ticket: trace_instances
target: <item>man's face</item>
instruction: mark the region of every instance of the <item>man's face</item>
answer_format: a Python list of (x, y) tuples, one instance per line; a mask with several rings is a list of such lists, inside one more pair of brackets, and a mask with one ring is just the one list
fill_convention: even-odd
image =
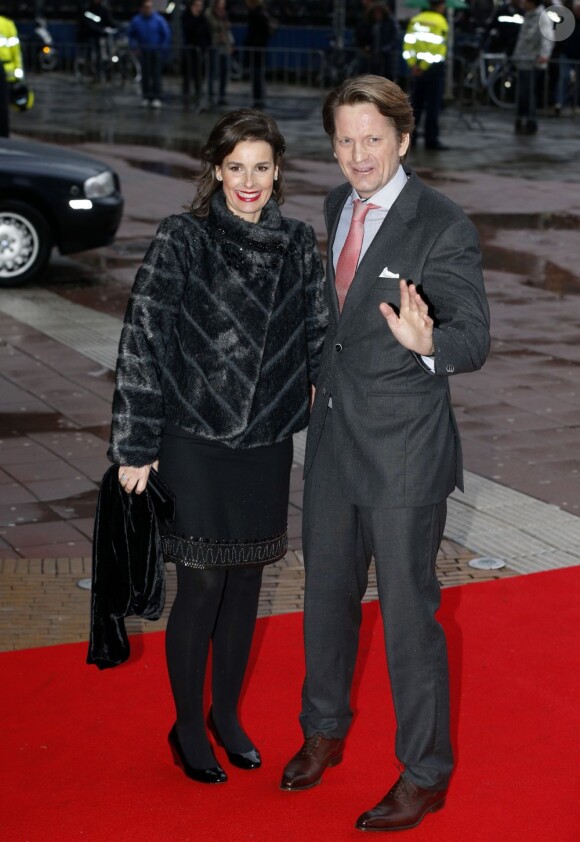
[(406, 153), (409, 145), (409, 134), (404, 134), (400, 143), (395, 129), (390, 120), (382, 115), (372, 103), (360, 103), (353, 105), (342, 105), (335, 111), (335, 123), (334, 152), (342, 172), (361, 198), (370, 198), (392, 179), (400, 166), (400, 157)]
[(144, 2), (141, 7), (141, 13), (145, 16), (150, 16), (152, 15), (154, 10), (153, 3), (154, 2)]
[(202, 10), (202, 0), (194, 0), (194, 1), (191, 5), (190, 9), (191, 13), (195, 16), (199, 16), (201, 14)]

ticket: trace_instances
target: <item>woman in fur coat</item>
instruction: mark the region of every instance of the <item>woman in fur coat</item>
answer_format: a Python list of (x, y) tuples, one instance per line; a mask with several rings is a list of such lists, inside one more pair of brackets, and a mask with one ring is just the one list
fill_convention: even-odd
[(207, 783), (225, 782), (228, 776), (213, 754), (203, 710), (203, 687), (210, 640), (212, 645), (212, 703), (206, 723), (217, 745), (223, 746), (231, 764), (248, 770), (260, 766), (260, 754), (239, 723), (237, 708), (254, 631), (263, 566), (283, 558), (287, 547), (287, 515), (293, 434), (306, 426), (327, 318), (322, 289), (323, 271), (312, 227), (281, 215), (284, 140), (273, 119), (257, 111), (240, 109), (219, 119), (202, 151), (204, 167), (190, 211), (163, 220), (138, 272), (126, 313), (118, 359), (109, 457), (119, 465), (119, 481), (127, 493), (142, 493), (152, 465), (176, 496), (176, 517), (162, 540), (165, 558), (176, 563), (178, 591), (168, 622), (166, 642), (167, 660), (177, 717), (168, 737), (175, 759), (191, 779)]

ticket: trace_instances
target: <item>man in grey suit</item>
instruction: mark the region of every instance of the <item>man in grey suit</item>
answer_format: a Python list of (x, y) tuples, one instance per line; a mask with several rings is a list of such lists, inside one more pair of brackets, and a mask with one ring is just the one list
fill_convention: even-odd
[(435, 616), (441, 597), (434, 567), (445, 524), (447, 496), (462, 483), (461, 446), (449, 394), (449, 375), (480, 369), (489, 350), (489, 317), (476, 230), (459, 207), (402, 169), (415, 121), (407, 97), (398, 86), (380, 76), (364, 75), (347, 80), (327, 97), (322, 117), (339, 165), (348, 182), (330, 193), (324, 206), (329, 237), (327, 287), (330, 320), (308, 433), (305, 464), (304, 545), (306, 580), (304, 615), (306, 670), (300, 719), (306, 742), (284, 769), (281, 788), (295, 792), (319, 784), (325, 769), (342, 761), (345, 737), (351, 721), (350, 696), (369, 561), (374, 556), (397, 729), (395, 751), (405, 771), (376, 807), (360, 815), (355, 826), (362, 830), (396, 830), (417, 826), (427, 813), (443, 807), (453, 763), (450, 741), (448, 669), (445, 635)]

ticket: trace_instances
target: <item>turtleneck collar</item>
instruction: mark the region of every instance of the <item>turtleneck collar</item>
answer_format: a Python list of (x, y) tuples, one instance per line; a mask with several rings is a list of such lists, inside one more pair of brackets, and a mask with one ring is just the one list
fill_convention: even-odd
[(289, 237), (284, 231), (282, 225), (282, 217), (277, 203), (272, 196), (262, 210), (259, 221), (255, 223), (249, 222), (231, 212), (227, 207), (223, 190), (218, 190), (213, 195), (210, 201), (210, 207), (208, 217), (208, 223), (211, 228), (216, 230), (220, 235), (241, 245), (255, 245), (259, 248), (276, 248), (281, 244), (285, 244)]

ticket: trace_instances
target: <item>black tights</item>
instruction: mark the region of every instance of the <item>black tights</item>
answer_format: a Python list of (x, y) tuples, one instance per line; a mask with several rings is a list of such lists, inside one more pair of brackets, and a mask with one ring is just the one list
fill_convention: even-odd
[(166, 652), (169, 675), (177, 713), (177, 732), (188, 761), (195, 768), (207, 768), (217, 765), (206, 731), (203, 708), (203, 690), (210, 640), (212, 644), (212, 711), (217, 730), (227, 748), (232, 752), (243, 753), (254, 747), (238, 722), (237, 707), (249, 656), (257, 613), (263, 567), (250, 567), (227, 570), (200, 570), (177, 564), (177, 593), (168, 621), (166, 637)]

